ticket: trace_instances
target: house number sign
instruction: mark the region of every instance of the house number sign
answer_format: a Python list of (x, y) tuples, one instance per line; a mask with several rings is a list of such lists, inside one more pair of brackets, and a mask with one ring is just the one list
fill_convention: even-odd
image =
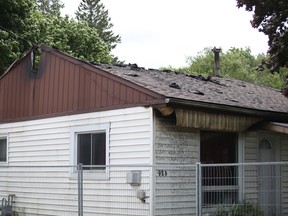
[(158, 170), (158, 176), (161, 177), (166, 177), (167, 175), (167, 171), (165, 170)]

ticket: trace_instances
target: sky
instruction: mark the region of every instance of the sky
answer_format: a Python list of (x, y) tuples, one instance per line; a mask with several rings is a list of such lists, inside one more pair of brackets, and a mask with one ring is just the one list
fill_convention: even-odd
[[(236, 0), (150, 0), (101, 0), (108, 12), (114, 26), (112, 30), (115, 34), (119, 34), (122, 41), (111, 53), (126, 63), (135, 63), (141, 67), (157, 69), (161, 67), (166, 67), (170, 66), (176, 68), (188, 66), (186, 60), (188, 56), (195, 56), (206, 47), (220, 47), (223, 51), (227, 51), (230, 47), (243, 48), (249, 47), (254, 55), (267, 52), (268, 48), (267, 42), (268, 38), (256, 29), (252, 28), (250, 23), (253, 13), (245, 11), (244, 8), (237, 9), (236, 4)], [(66, 5), (62, 13), (73, 17), (81, 0), (60, 0)]]

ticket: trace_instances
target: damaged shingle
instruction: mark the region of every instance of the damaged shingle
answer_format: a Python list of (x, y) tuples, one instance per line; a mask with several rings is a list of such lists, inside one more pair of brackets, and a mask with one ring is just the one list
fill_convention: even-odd
[(128, 67), (126, 66), (128, 65), (124, 64), (118, 63), (120, 64), (113, 64), (113, 66), (120, 67), (125, 68), (123, 67)]
[(181, 89), (179, 85), (176, 83), (174, 82), (170, 84), (169, 87), (177, 89)]
[(221, 90), (217, 89), (215, 89), (215, 93), (216, 92), (220, 94), (224, 94), (223, 93)]
[(213, 88), (209, 88), (209, 91), (210, 89), (213, 93), (213, 91), (219, 94), (223, 94), (223, 91), (219, 90), (221, 89)]
[(243, 83), (239, 83), (241, 84), (239, 84), (237, 85), (241, 87), (245, 87), (247, 86)]
[(194, 90), (189, 90), (191, 89), (187, 90), (191, 93), (199, 95), (204, 95), (204, 93), (196, 89)]
[(228, 87), (224, 84), (223, 84), (216, 80), (210, 79), (209, 81), (213, 83), (218, 85)]
[(210, 77), (207, 77), (207, 78), (201, 75), (189, 74), (187, 74), (187, 76), (198, 80), (204, 81), (208, 81)]
[(140, 67), (138, 67), (138, 65), (134, 63), (135, 64), (130, 64), (129, 62), (128, 67), (130, 67), (131, 70), (140, 71), (138, 70), (144, 69), (146, 68)]
[(128, 73), (124, 74), (124, 75), (132, 77), (139, 77), (139, 75), (137, 74), (126, 74)]
[(186, 76), (199, 80), (208, 82), (208, 81), (218, 85), (225, 86), (225, 85), (220, 83), (219, 81), (212, 79), (213, 78), (209, 76), (205, 77), (201, 75), (190, 74), (186, 74)]
[(129, 62), (128, 66), (132, 69), (133, 68), (138, 68), (138, 65), (134, 63), (135, 64), (130, 64)]
[(172, 72), (172, 71), (168, 69), (165, 69), (161, 71), (165, 72), (169, 73)]
[(285, 83), (285, 87), (281, 90), (282, 94), (286, 97), (288, 97), (288, 79), (286, 79)]
[(97, 62), (93, 61), (90, 61), (89, 63), (96, 66), (100, 66), (101, 64)]
[(231, 98), (226, 98), (224, 99), (232, 102), (239, 103), (239, 101), (235, 99)]

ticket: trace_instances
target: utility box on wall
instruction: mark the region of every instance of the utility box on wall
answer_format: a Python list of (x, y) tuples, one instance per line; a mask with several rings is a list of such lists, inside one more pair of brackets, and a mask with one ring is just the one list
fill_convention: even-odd
[(127, 173), (126, 178), (126, 183), (130, 184), (132, 186), (139, 186), (141, 183), (141, 171), (132, 171), (129, 173)]

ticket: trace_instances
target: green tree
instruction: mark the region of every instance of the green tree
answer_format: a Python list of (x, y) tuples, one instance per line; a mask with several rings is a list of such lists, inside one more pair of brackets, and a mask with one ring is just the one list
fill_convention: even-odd
[(0, 62), (0, 75), (2, 74), (6, 67), (10, 64), (22, 53), (31, 45), (28, 41), (23, 38), (23, 34), (25, 33), (26, 29), (30, 24), (28, 21), (35, 8), (34, 0), (0, 0), (0, 51), (1, 55)]
[(50, 4), (51, 8), (39, 11), (37, 10), (37, 6), (35, 0), (0, 0), (1, 4), (0, 11), (0, 50), (1, 54), (0, 63), (0, 76), (8, 66), (18, 57), (24, 52), (30, 48), (35, 44), (43, 43), (49, 46), (56, 47), (60, 50), (80, 59), (84, 59), (89, 61), (105, 63), (111, 63), (115, 57), (110, 54), (110, 48), (108, 44), (100, 38), (97, 29), (91, 27), (85, 22), (79, 22), (66, 16), (67, 17), (61, 17), (59, 12), (58, 14), (59, 7), (52, 7), (53, 3), (57, 5), (57, 1), (51, 1)]
[(270, 56), (269, 67), (272, 71), (279, 71), (281, 67), (288, 67), (288, 28), (287, 30), (288, 24), (288, 0), (257, 0), (259, 1), (251, 0), (237, 0), (237, 4), (238, 8), (243, 7), (248, 11), (254, 11), (253, 19), (251, 22), (253, 28), (258, 28), (258, 30), (268, 36), (268, 42), (269, 48), (268, 52)]
[(27, 32), (25, 33), (25, 37), (30, 39), (34, 44), (38, 44), (42, 43), (52, 47), (56, 47), (58, 49), (75, 57), (86, 60), (91, 61), (106, 63), (110, 63), (112, 59), (108, 46), (99, 36), (97, 32), (94, 28), (89, 27), (86, 23), (79, 22), (66, 16), (64, 17), (47, 14), (44, 14), (40, 12), (35, 12), (31, 18), (33, 21), (35, 23), (27, 28)]
[(75, 14), (76, 14), (76, 18), (78, 21), (82, 21), (87, 22), (90, 27), (97, 29), (97, 31), (100, 37), (104, 42), (108, 44), (110, 50), (111, 50), (116, 47), (117, 43), (118, 43), (122, 42), (120, 36), (113, 33), (112, 29), (113, 25), (111, 22), (111, 18), (109, 17), (108, 10), (106, 10), (104, 5), (99, 1), (101, 0), (82, 0), (82, 1), (78, 7), (78, 9)]
[[(276, 88), (282, 88), (285, 83), (284, 81), (287, 74), (288, 74), (288, 70), (284, 68), (281, 68), (280, 72), (275, 74), (269, 73), (265, 66), (262, 65), (269, 56), (262, 54), (256, 56), (252, 55), (250, 48), (235, 48), (233, 47), (225, 52), (221, 52), (220, 57), (220, 76), (230, 78), (235, 78), (257, 84), (260, 84)], [(194, 74), (200, 74), (204, 76), (216, 76), (215, 69), (214, 55), (211, 47), (209, 48), (205, 48), (195, 56), (191, 56), (187, 58), (188, 67), (184, 67), (172, 70)]]
[(64, 4), (59, 0), (36, 0), (37, 9), (43, 13), (47, 14), (60, 15), (62, 7), (63, 8), (64, 8)]

